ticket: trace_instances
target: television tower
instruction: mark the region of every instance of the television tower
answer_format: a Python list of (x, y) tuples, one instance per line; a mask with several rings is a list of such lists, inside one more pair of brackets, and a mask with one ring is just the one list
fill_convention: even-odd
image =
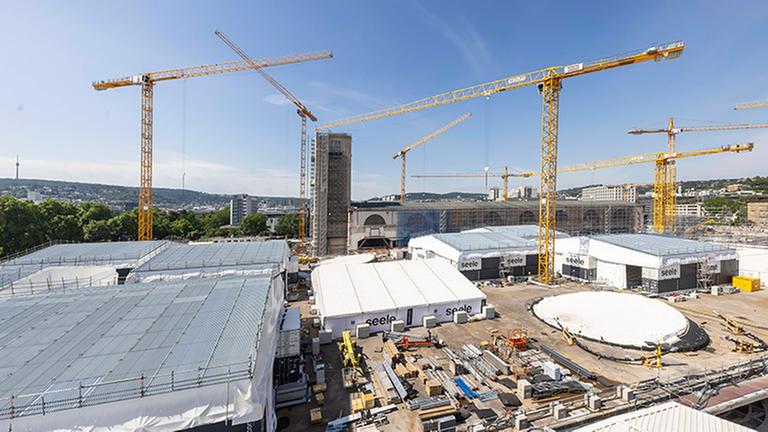
[(17, 154), (16, 161), (16, 171), (15, 180), (19, 181), (19, 168), (20, 164), (19, 161), (19, 157)]

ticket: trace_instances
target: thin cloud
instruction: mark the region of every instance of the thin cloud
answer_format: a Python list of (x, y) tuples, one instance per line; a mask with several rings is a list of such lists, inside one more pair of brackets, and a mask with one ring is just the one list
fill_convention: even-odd
[[(421, 4), (416, 1), (415, 6), (425, 17), (428, 23), (439, 30), (443, 35), (459, 52), (471, 68), (477, 79), (483, 79), (487, 74), (487, 70), (492, 66), (492, 56), (490, 51), (482, 38), (473, 25), (466, 20), (456, 23), (452, 22), (450, 24), (433, 13)], [(458, 27), (462, 32), (457, 31)]]
[(349, 100), (355, 103), (373, 108), (377, 108), (387, 104), (387, 102), (375, 96), (356, 90), (337, 86), (333, 84), (321, 81), (310, 81), (309, 85), (314, 88), (330, 96), (337, 97)]
[(263, 98), (263, 101), (273, 105), (280, 106), (282, 106), (289, 105), (291, 102), (285, 98), (285, 96), (278, 94), (269, 94)]

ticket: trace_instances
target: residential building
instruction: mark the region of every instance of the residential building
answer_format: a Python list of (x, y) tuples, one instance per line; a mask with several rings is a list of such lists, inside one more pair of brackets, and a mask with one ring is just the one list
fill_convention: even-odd
[(633, 203), (637, 201), (637, 194), (636, 187), (633, 185), (623, 184), (625, 185), (602, 185), (583, 188), (581, 196), (581, 200), (586, 201), (624, 201)]
[(233, 195), (230, 204), (230, 225), (235, 226), (240, 226), (243, 220), (249, 215), (254, 213), (259, 205), (255, 202), (254, 198), (246, 194)]
[(768, 225), (768, 201), (759, 201), (757, 202), (749, 202), (747, 205), (747, 219), (756, 225)]
[(538, 196), (538, 191), (536, 187), (528, 185), (526, 186), (522, 186), (518, 187), (517, 192), (517, 198), (522, 199), (530, 199), (534, 198)]
[(345, 254), (347, 250), (347, 225), (351, 199), (351, 177), (352, 135), (326, 132), (317, 132), (315, 139), (312, 161), (313, 161), (311, 179), (312, 197), (311, 226), (313, 254), (320, 256), (339, 254)]
[(698, 203), (692, 204), (675, 204), (675, 215), (685, 217), (704, 217), (707, 213), (702, 204)]
[(497, 201), (501, 199), (501, 195), (500, 188), (498, 187), (491, 187), (488, 192), (488, 201)]

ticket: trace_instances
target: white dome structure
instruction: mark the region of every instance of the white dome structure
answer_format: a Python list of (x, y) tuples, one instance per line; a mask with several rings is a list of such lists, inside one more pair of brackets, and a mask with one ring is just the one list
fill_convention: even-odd
[(687, 318), (677, 310), (661, 301), (634, 294), (602, 291), (604, 292), (580, 292), (547, 297), (542, 299), (533, 306), (533, 314), (546, 323), (559, 329), (565, 326), (572, 334), (592, 340), (620, 346), (637, 348), (653, 346), (659, 343), (674, 345), (688, 332), (689, 323)]

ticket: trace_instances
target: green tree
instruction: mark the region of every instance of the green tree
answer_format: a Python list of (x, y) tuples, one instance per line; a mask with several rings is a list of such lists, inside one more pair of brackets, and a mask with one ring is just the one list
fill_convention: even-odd
[(83, 241), (83, 233), (80, 215), (81, 209), (72, 204), (51, 199), (48, 199), (37, 205), (45, 217), (48, 223), (48, 229), (47, 236), (49, 240), (79, 241)]
[(240, 227), (241, 231), (244, 235), (254, 236), (261, 235), (267, 232), (267, 219), (265, 215), (261, 213), (256, 213), (249, 215), (243, 220)]
[(287, 214), (280, 216), (276, 224), (275, 229), (278, 235), (284, 236), (288, 238), (296, 238), (298, 235), (298, 231), (299, 219), (298, 214)]
[(5, 254), (12, 254), (42, 244), (48, 240), (48, 222), (45, 216), (38, 206), (30, 202), (20, 200), (10, 196), (1, 196), (0, 201), (0, 246)]
[(185, 239), (191, 239), (195, 237), (196, 231), (194, 225), (188, 219), (184, 218), (180, 218), (170, 223), (170, 229), (174, 236)]
[(108, 220), (94, 220), (89, 222), (83, 229), (84, 233), (84, 239), (89, 242), (108, 241), (112, 240), (113, 236), (113, 231)]
[(203, 231), (202, 235), (206, 237), (225, 236), (230, 235), (237, 231), (232, 229), (224, 229), (221, 227), (228, 225), (230, 221), (230, 212), (228, 206), (219, 210), (207, 213), (201, 217), (201, 222)]
[(137, 209), (121, 213), (108, 220), (111, 229), (114, 240), (125, 241), (129, 241), (136, 240), (138, 235), (138, 228), (137, 226), (138, 222)]
[(81, 204), (81, 222), (84, 227), (91, 221), (105, 221), (109, 219), (113, 216), (113, 212), (106, 204), (98, 202), (86, 202)]

